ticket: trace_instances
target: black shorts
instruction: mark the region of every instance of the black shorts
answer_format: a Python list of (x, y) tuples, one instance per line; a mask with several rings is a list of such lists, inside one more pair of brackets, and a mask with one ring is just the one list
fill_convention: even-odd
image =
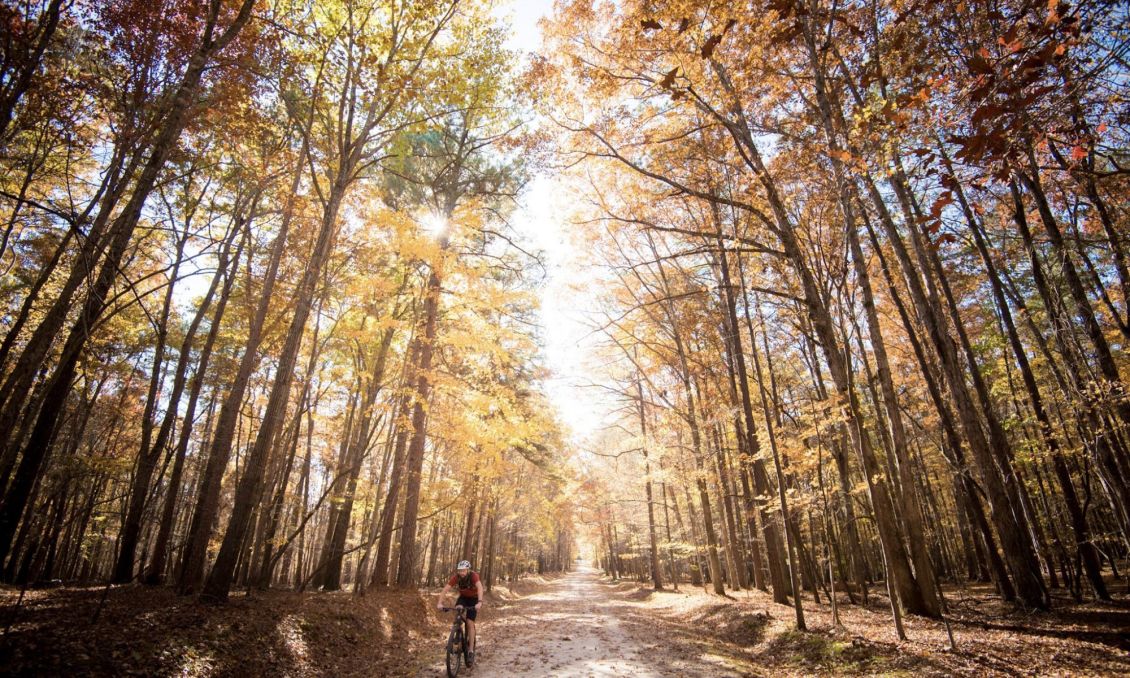
[(465, 608), (465, 618), (471, 621), (475, 621), (477, 614), (477, 610), (475, 607), (479, 602), (478, 598), (459, 596), (456, 602), (456, 606), (463, 606)]

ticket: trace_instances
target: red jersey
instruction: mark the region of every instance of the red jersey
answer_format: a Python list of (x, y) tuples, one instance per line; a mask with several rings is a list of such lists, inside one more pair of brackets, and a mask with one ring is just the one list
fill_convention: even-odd
[(471, 571), (467, 577), (461, 579), (457, 574), (453, 574), (448, 581), (448, 586), (458, 588), (460, 597), (474, 598), (478, 598), (478, 591), (477, 584), (481, 581), (477, 572)]

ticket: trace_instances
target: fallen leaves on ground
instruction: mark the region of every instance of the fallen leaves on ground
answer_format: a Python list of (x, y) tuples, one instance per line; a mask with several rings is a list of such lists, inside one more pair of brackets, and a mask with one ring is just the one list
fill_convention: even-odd
[(207, 605), (167, 589), (132, 586), (110, 588), (98, 613), (104, 588), (69, 588), (29, 592), (17, 611), (18, 590), (0, 589), (0, 628), (7, 629), (0, 644), (0, 666), (4, 675), (159, 676), (413, 676), (424, 646), (433, 637), (437, 621), (429, 614), (423, 594), (404, 591), (371, 591), (359, 599), (346, 592), (324, 593), (258, 592), (250, 596), (236, 594), (226, 605)]
[[(868, 606), (851, 605), (844, 594), (839, 606), (842, 626), (834, 628), (826, 598), (816, 605), (808, 595), (804, 601), (809, 632), (795, 631), (792, 607), (773, 603), (770, 596), (759, 591), (731, 592), (725, 599), (694, 588), (657, 591), (635, 582), (609, 582), (590, 571), (561, 578), (538, 578), (495, 589), (484, 612), (476, 674), (486, 676), (707, 676), (896, 675), (933, 676), (1056, 675), (1130, 675), (1130, 601), (1123, 593), (1112, 603), (1076, 603), (1060, 597), (1051, 613), (1026, 613), (999, 602), (985, 586), (946, 591), (957, 649), (951, 652), (943, 625), (935, 620), (906, 617), (907, 642), (895, 640), (886, 599), (873, 593)], [(18, 590), (0, 588), (0, 666), (6, 675), (155, 676), (393, 676), (434, 675), (450, 619), (433, 611), (434, 600), (417, 591), (371, 591), (360, 599), (348, 593), (269, 592), (234, 596), (227, 605), (206, 605), (163, 588), (131, 587), (30, 590), (17, 611)]]

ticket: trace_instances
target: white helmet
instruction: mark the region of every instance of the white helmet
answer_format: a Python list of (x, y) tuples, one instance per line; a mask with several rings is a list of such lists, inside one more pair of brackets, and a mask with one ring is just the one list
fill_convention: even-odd
[(464, 569), (471, 569), (471, 565), (469, 561), (463, 560), (458, 563), (456, 568), (457, 570)]

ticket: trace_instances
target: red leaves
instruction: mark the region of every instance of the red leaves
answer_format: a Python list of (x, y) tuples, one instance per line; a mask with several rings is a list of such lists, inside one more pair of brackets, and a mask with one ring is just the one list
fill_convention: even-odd
[(933, 203), (930, 214), (931, 218), (936, 220), (940, 218), (945, 207), (954, 202), (954, 198), (948, 191), (940, 195)]
[(996, 117), (1006, 112), (1007, 109), (1001, 105), (993, 103), (987, 103), (977, 108), (974, 113), (971, 119), (971, 124), (976, 127), (988, 120)]
[(1015, 151), (1017, 140), (1027, 134), (1035, 136), (1053, 131), (1045, 128), (1046, 113), (1053, 104), (1049, 96), (1056, 96), (1064, 86), (1057, 78), (1049, 79), (1049, 71), (1064, 58), (1076, 29), (1074, 19), (1068, 21), (1069, 4), (1058, 0), (1049, 0), (1049, 11), (1057, 15), (1054, 25), (1017, 19), (1009, 22), (1004, 16), (990, 17), (1002, 24), (1002, 31), (993, 43), (982, 46), (964, 59), (968, 74), (967, 100), (969, 107), (968, 129), (951, 139), (962, 147), (955, 155), (958, 160), (976, 164), (998, 165), (999, 173), (1003, 173), (1008, 159)]
[(985, 57), (980, 54), (977, 54), (969, 59), (968, 64), (969, 69), (973, 74), (980, 75), (988, 75), (993, 73), (993, 68)]
[(1071, 149), (1070, 157), (1073, 162), (1079, 162), (1087, 158), (1089, 151), (1081, 145), (1077, 144)]
[(1019, 25), (1015, 24), (1005, 32), (998, 40), (999, 45), (1006, 48), (1011, 53), (1019, 52), (1024, 46), (1022, 41), (1017, 37), (1019, 30)]
[(1005, 48), (1011, 53), (1019, 52), (1023, 48), (1023, 44), (1020, 40), (1006, 41), (1003, 37), (998, 39), (998, 44)]
[[(956, 236), (948, 232), (938, 235), (942, 226), (941, 216), (945, 208), (954, 202), (954, 197), (948, 189), (937, 197), (931, 207), (929, 215), (920, 216), (919, 221), (924, 224), (926, 233), (930, 236), (937, 236), (931, 244), (935, 249), (941, 244), (951, 244), (957, 242)], [(942, 184), (947, 186), (947, 181), (951, 183), (956, 182), (951, 175), (942, 175)]]
[(1057, 56), (1062, 56), (1066, 51), (1066, 47), (1064, 44), (1052, 41), (1045, 45), (1037, 54), (1038, 58), (1046, 65), (1051, 65)]

